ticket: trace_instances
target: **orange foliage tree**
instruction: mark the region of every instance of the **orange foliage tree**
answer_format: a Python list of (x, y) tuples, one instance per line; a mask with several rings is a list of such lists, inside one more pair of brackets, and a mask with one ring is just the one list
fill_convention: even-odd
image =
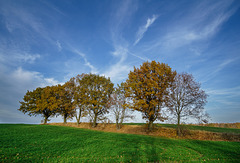
[(169, 88), (174, 79), (176, 72), (171, 69), (167, 64), (161, 63), (154, 61), (151, 62), (145, 62), (138, 68), (134, 68), (134, 70), (129, 72), (128, 78), (125, 85), (126, 92), (126, 96), (131, 98), (132, 102), (128, 104), (128, 107), (138, 111), (142, 112), (143, 118), (148, 120), (148, 130), (152, 130), (154, 120), (159, 120), (163, 121), (167, 118), (160, 113), (165, 103), (168, 99), (167, 96), (169, 93)]

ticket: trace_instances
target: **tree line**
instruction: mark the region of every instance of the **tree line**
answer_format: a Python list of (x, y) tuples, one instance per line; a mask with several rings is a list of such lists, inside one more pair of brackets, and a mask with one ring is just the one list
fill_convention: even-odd
[(104, 120), (106, 117), (105, 115), (111, 111), (114, 113), (117, 128), (120, 129), (125, 118), (132, 118), (133, 116), (131, 110), (135, 110), (142, 113), (142, 118), (147, 120), (148, 128), (150, 131), (153, 127), (153, 122), (157, 120), (164, 121), (168, 119), (165, 113), (167, 111), (177, 119), (178, 129), (181, 122), (180, 120), (185, 117), (193, 117), (207, 123), (208, 115), (204, 110), (204, 106), (207, 101), (207, 95), (204, 90), (202, 90), (199, 83), (195, 81), (192, 75), (187, 73), (178, 73), (166, 64), (153, 61), (151, 62), (145, 62), (138, 68), (134, 67), (134, 70), (129, 73), (126, 81), (119, 84), (115, 87), (109, 78), (95, 74), (82, 74), (72, 78), (62, 85), (50, 86), (42, 88), (37, 88), (32, 91), (27, 91), (18, 110), (28, 114), (30, 116), (43, 115), (44, 123), (48, 122), (50, 117), (62, 115), (65, 123), (69, 119), (76, 117), (77, 124), (79, 124), (82, 117), (89, 116), (92, 127), (96, 127), (98, 121)]

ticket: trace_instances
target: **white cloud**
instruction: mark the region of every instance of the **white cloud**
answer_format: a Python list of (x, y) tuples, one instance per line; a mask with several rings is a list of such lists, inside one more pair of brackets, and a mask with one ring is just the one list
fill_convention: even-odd
[(130, 66), (119, 62), (115, 64), (110, 67), (109, 70), (108, 69), (105, 73), (101, 74), (108, 77), (110, 77), (111, 81), (114, 83), (118, 83), (127, 78), (127, 74), (130, 72), (131, 68), (131, 66)]
[(58, 84), (62, 84), (61, 83), (53, 78), (45, 78), (41, 73), (34, 71), (28, 71), (21, 68), (23, 67), (19, 67), (11, 73), (11, 74), (7, 77), (12, 80), (12, 81), (11, 85), (12, 83), (13, 85), (17, 82), (18, 85), (22, 87), (19, 88), (23, 89), (28, 88), (35, 89), (37, 87), (42, 87), (54, 85)]
[(144, 34), (148, 29), (154, 22), (158, 17), (157, 15), (153, 15), (152, 18), (148, 18), (146, 24), (144, 26), (140, 27), (137, 33), (136, 38), (136, 42), (135, 40), (134, 45), (135, 45), (143, 38)]
[(127, 57), (128, 49), (125, 48), (120, 46), (117, 46), (114, 52), (112, 52), (113, 55), (119, 58), (119, 61), (115, 64), (109, 67), (102, 75), (109, 77), (110, 77), (113, 82), (116, 83), (120, 82), (127, 77), (127, 75), (129, 72), (131, 68), (131, 66), (130, 66), (125, 63), (124, 63)]
[(53, 78), (44, 78), (44, 82), (45, 80), (48, 85), (53, 85), (62, 84), (64, 83), (59, 83), (59, 81), (58, 81)]
[(17, 101), (21, 101), (27, 91), (28, 90), (32, 90), (37, 88), (38, 87), (44, 87), (46, 86), (58, 84), (59, 82), (53, 78), (45, 78), (41, 73), (34, 71), (30, 71), (26, 70), (21, 67), (19, 67), (16, 69), (12, 70), (5, 66), (0, 64), (1, 69), (0, 74), (1, 77), (0, 80), (1, 89), (0, 94), (0, 106), (1, 110), (0, 112), (5, 114), (0, 114), (0, 121), (5, 122), (18, 122), (23, 122), (40, 123), (40, 119), (38, 118), (28, 118), (28, 116), (23, 114), (16, 110), (18, 109), (20, 105)]

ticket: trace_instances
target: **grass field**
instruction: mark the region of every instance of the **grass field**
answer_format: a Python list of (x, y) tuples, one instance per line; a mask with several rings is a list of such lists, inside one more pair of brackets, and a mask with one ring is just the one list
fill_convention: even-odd
[(209, 141), (187, 140), (179, 140), (139, 135), (126, 134), (112, 133), (67, 127), (44, 125), (2, 124), (0, 126), (0, 162), (95, 162), (158, 162), (156, 161), (165, 162), (163, 161), (169, 162), (176, 161), (180, 162), (193, 161), (206, 161), (229, 162), (240, 162), (240, 142)]

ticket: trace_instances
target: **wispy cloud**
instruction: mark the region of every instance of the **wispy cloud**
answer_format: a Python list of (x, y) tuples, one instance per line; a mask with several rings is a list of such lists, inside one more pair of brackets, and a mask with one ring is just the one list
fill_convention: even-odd
[(59, 41), (58, 39), (56, 42), (56, 45), (59, 51), (62, 51), (62, 46), (60, 42)]
[(206, 90), (206, 93), (210, 95), (218, 96), (231, 97), (236, 97), (240, 96), (240, 86), (236, 86), (238, 87), (229, 88), (219, 89), (210, 89)]
[(227, 59), (223, 61), (215, 67), (210, 68), (214, 71), (212, 71), (210, 72), (205, 75), (201, 80), (202, 83), (204, 83), (212, 79), (217, 76), (219, 72), (220, 72), (228, 66), (235, 61), (239, 59), (237, 58), (233, 59)]
[(14, 58), (19, 61), (20, 60), (21, 61), (30, 63), (34, 63), (35, 60), (41, 57), (40, 56), (39, 54), (35, 54), (23, 53), (24, 54), (19, 54), (15, 55), (15, 57)]
[(224, 23), (228, 21), (230, 17), (234, 14), (237, 8), (233, 8), (229, 9), (229, 7), (233, 2), (230, 0), (228, 1), (220, 1), (216, 3), (212, 3), (208, 1), (203, 1), (201, 4), (197, 3), (199, 5), (193, 5), (191, 10), (185, 14), (185, 12), (174, 22), (170, 24), (172, 25), (167, 27), (166, 26), (167, 30), (165, 35), (159, 35), (146, 50), (151, 50), (155, 48), (159, 48), (159, 47), (163, 50), (169, 49), (174, 50), (180, 47), (185, 46), (197, 41), (204, 41), (208, 40), (214, 36), (221, 28)]
[[(61, 45), (59, 41), (55, 42), (55, 38), (59, 36), (54, 33), (56, 32), (49, 32), (49, 25), (53, 25), (59, 15), (63, 16), (62, 15), (62, 14), (55, 10), (54, 11), (56, 12), (51, 12), (51, 14), (46, 14), (50, 11), (46, 7), (51, 7), (45, 5), (43, 6), (38, 7), (46, 9), (44, 12), (36, 14), (37, 11), (33, 11), (28, 5), (25, 6), (20, 3), (16, 2), (12, 6), (11, 3), (4, 3), (3, 2), (4, 6), (0, 6), (0, 14), (3, 18), (3, 22), (5, 25), (5, 27), (8, 31), (11, 34), (15, 37), (20, 36), (24, 37), (24, 39), (20, 39), (26, 41), (30, 44), (31, 44), (36, 41), (36, 38), (40, 38), (43, 39), (49, 43), (53, 46), (57, 46), (59, 50), (60, 48), (61, 50)], [(47, 26), (45, 20), (50, 20)], [(42, 5), (42, 3), (37, 4)], [(51, 9), (53, 9), (52, 6)]]
[(118, 83), (122, 81), (127, 75), (131, 68), (131, 66), (130, 66), (125, 63), (125, 61), (127, 57), (128, 49), (127, 49), (123, 47), (119, 46), (117, 47), (116, 47), (115, 51), (111, 53), (114, 55), (114, 56), (119, 58), (119, 61), (116, 63), (110, 66), (102, 75), (106, 76), (111, 78), (111, 79), (114, 83)]
[(144, 26), (140, 27), (136, 35), (136, 39), (134, 43), (134, 47), (137, 43), (138, 44), (139, 41), (143, 38), (144, 34), (148, 29), (155, 21), (158, 17), (157, 15), (153, 15), (152, 18), (148, 18), (146, 24)]
[(33, 54), (31, 53), (27, 50), (23, 48), (21, 50), (21, 47), (18, 47), (18, 45), (11, 46), (2, 44), (0, 46), (0, 62), (4, 63), (6, 66), (6, 64), (14, 66), (17, 66), (19, 64), (26, 63), (33, 64), (36, 60), (40, 58), (42, 56), (39, 54)]
[(129, 51), (128, 50), (128, 54), (129, 54), (142, 60), (143, 61), (150, 61), (152, 60), (146, 57), (142, 57), (133, 53)]
[(73, 51), (76, 55), (77, 54), (82, 57), (85, 63), (85, 66), (89, 67), (91, 69), (91, 73), (95, 73), (94, 74), (98, 73), (97, 69), (88, 61), (84, 53), (83, 53), (78, 50), (74, 49)]

